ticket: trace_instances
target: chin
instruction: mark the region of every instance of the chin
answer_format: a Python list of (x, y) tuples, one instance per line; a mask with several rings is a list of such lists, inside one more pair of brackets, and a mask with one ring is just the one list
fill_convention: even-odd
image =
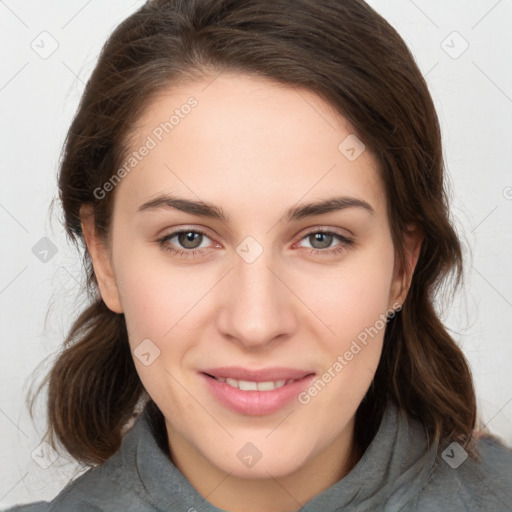
[[(258, 441), (255, 436), (248, 435), (231, 442), (213, 453), (203, 452), (210, 462), (220, 470), (236, 478), (251, 479), (267, 479), (271, 477), (284, 477), (299, 470), (305, 465), (312, 454), (313, 446), (308, 446), (306, 440), (295, 440), (300, 442), (291, 442), (283, 446), (282, 437), (273, 442), (269, 439)], [(256, 437), (261, 438), (261, 433)], [(255, 440), (250, 441), (251, 437)], [(268, 435), (267, 431), (264, 436)]]

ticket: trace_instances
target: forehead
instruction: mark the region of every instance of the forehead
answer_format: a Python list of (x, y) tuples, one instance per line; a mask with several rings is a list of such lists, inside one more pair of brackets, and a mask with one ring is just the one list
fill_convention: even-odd
[(162, 192), (179, 193), (216, 203), (225, 203), (227, 208), (246, 208), (249, 201), (270, 210), (277, 204), (287, 206), (303, 200), (314, 200), (335, 193), (360, 197), (370, 203), (375, 209), (385, 211), (385, 198), (376, 160), (358, 139), (348, 121), (312, 91), (279, 83), (260, 77), (223, 72), (218, 76), (168, 88), (152, 100), (138, 121), (130, 139), (127, 160), (133, 152), (138, 154), (116, 190), (119, 200), (133, 211), (144, 201)]

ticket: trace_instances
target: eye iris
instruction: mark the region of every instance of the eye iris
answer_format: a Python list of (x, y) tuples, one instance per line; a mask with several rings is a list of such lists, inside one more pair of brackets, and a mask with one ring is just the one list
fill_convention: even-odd
[[(310, 242), (312, 246), (316, 249), (319, 249), (328, 248), (331, 244), (334, 236), (326, 233), (316, 233), (312, 235), (310, 235)], [(315, 246), (315, 245), (316, 242), (320, 242), (321, 247)]]
[[(186, 248), (192, 249), (197, 248), (201, 244), (202, 234), (198, 233), (190, 232), (183, 232), (178, 235), (178, 240), (181, 245)], [(196, 242), (199, 240), (199, 243)]]

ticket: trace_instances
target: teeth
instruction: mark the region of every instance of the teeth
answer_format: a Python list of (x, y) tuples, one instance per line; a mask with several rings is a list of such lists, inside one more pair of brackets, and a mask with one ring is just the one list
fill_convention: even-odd
[(295, 381), (295, 379), (283, 380), (260, 382), (246, 381), (229, 378), (215, 377), (220, 382), (224, 382), (232, 387), (237, 388), (243, 391), (269, 391), (280, 388)]
[(258, 390), (256, 382), (253, 382), (240, 380), (239, 382), (238, 380), (238, 386), (240, 390), (247, 391), (256, 391)]
[(281, 381), (274, 382), (270, 381), (266, 382), (261, 382), (257, 383), (257, 387), (258, 391), (269, 391), (277, 388), (278, 387), (282, 387), (281, 382), (285, 382), (281, 380)]

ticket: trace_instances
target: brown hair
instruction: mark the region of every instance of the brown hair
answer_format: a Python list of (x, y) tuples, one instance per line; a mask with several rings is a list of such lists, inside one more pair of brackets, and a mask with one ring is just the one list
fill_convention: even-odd
[[(417, 223), (424, 235), (419, 258), (402, 311), (388, 320), (381, 360), (372, 383), (356, 414), (356, 440), (363, 448), (374, 435), (386, 404), (392, 400), (411, 417), (424, 423), (430, 440), (450, 436), (467, 444), (476, 424), (476, 404), (471, 374), (464, 356), (445, 328), (433, 305), (441, 284), (455, 276), (455, 289), (461, 282), (462, 260), (460, 243), (450, 221), (445, 187), (440, 128), (428, 87), (404, 41), (385, 20), (361, 0), (151, 0), (120, 24), (105, 44), (96, 67), (88, 82), (65, 143), (59, 177), (59, 188), (68, 236), (75, 242), (83, 242), (79, 208), (86, 203), (93, 206), (95, 226), (101, 236), (108, 239), (114, 192), (99, 200), (94, 194), (119, 168), (127, 151), (130, 132), (149, 101), (160, 91), (180, 81), (210, 76), (226, 70), (259, 75), (287, 85), (306, 87), (329, 103), (350, 122), (361, 140), (377, 158), (388, 199), (388, 212), (398, 264), (404, 264), (402, 232), (409, 223)], [(48, 436), (53, 447), (57, 439), (76, 460), (91, 464), (103, 462), (119, 449), (122, 437), (139, 398), (145, 394), (130, 353), (124, 315), (112, 312), (94, 294), (97, 284), (85, 244), (84, 261), (91, 304), (74, 322), (63, 349), (43, 384), (48, 383)]]

